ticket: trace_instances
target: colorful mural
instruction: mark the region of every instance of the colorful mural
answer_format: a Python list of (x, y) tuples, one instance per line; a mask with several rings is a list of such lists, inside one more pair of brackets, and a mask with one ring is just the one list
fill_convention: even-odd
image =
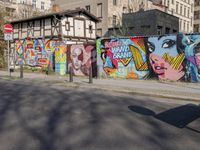
[(146, 37), (117, 38), (103, 39), (98, 39), (96, 42), (96, 47), (92, 44), (71, 45), (67, 45), (62, 41), (50, 39), (43, 40), (41, 39), (28, 39), (15, 41), (15, 45), (16, 55), (15, 59), (16, 65), (20, 65), (22, 63), (31, 67), (37, 67), (41, 68), (46, 67), (51, 67), (58, 73), (63, 75), (70, 71), (68, 70), (71, 66), (74, 75), (89, 75), (89, 70), (92, 66), (93, 76), (100, 75), (98, 76), (105, 75), (109, 77), (115, 77), (137, 79), (157, 78), (160, 80), (183, 81), (200, 82), (200, 34), (191, 34), (189, 35), (179, 34), (177, 35), (169, 35)]
[(164, 80), (177, 81), (181, 80), (183, 81), (200, 82), (200, 34), (191, 34), (189, 35), (179, 34), (177, 35), (170, 35), (156, 36), (141, 38), (143, 37), (123, 38), (117, 38), (103, 39), (97, 40), (96, 44), (96, 48), (98, 56), (98, 60), (97, 65), (101, 68), (98, 74), (100, 76), (105, 74), (110, 77), (121, 77), (126, 78), (141, 79), (152, 78), (156, 77), (160, 80)]
[(43, 67), (47, 66), (48, 59), (46, 51), (44, 49), (44, 41), (43, 41), (40, 39), (33, 40), (31, 39), (26, 39), (22, 41), (17, 41), (15, 42), (16, 56), (16, 64), (20, 64), (23, 60), (23, 64), (32, 67)]
[(100, 50), (100, 55), (103, 65), (103, 69), (106, 74), (111, 77), (121, 77), (138, 79), (145, 78), (148, 76), (149, 72), (148, 68), (146, 55), (146, 51), (143, 38), (131, 38), (129, 39), (118, 39), (102, 40), (100, 46), (100, 48), (96, 48)]
[(95, 45), (93, 44), (88, 44), (86, 45), (69, 45), (68, 48), (68, 68), (69, 70), (71, 66), (72, 68), (73, 74), (76, 75), (89, 75), (89, 70), (91, 66), (93, 69), (93, 76), (97, 75), (96, 74), (96, 52)]
[[(27, 66), (32, 67), (45, 68), (49, 67), (52, 68), (55, 66), (55, 71), (60, 74), (63, 75), (66, 73), (66, 62), (67, 64), (66, 51), (67, 51), (66, 46), (64, 43), (57, 40), (53, 40), (31, 39), (25, 39), (22, 41), (15, 41), (16, 57), (16, 65), (18, 65), (21, 63), (22, 63)], [(53, 58), (54, 56), (55, 58), (55, 60)], [(55, 62), (55, 64), (54, 65), (54, 60)]]
[(181, 45), (182, 43), (185, 54), (186, 60), (186, 77), (192, 82), (200, 82), (200, 35), (182, 35), (184, 34), (178, 36), (181, 37), (181, 43), (178, 43)]
[(65, 43), (61, 41), (56, 41), (55, 52), (55, 72), (61, 75), (62, 75), (66, 74), (67, 70), (67, 58), (66, 54), (67, 56), (66, 51), (67, 53), (67, 47)]
[(15, 63), (17, 65), (19, 65), (23, 63), (23, 59), (24, 47), (24, 41), (19, 40), (15, 42), (15, 51), (16, 49)]
[(152, 68), (155, 74), (159, 79), (164, 80), (172, 80), (176, 81), (180, 79), (184, 76), (185, 72), (184, 73), (183, 61), (185, 57), (184, 53), (183, 52), (178, 50), (177, 47), (177, 36), (160, 36), (158, 37), (149, 37), (147, 43), (147, 48), (149, 55), (149, 61)]

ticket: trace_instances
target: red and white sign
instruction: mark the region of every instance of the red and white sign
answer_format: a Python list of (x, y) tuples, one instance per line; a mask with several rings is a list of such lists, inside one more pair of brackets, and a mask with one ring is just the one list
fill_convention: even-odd
[(3, 29), (4, 31), (4, 33), (12, 33), (13, 32), (13, 28), (11, 24), (5, 24)]

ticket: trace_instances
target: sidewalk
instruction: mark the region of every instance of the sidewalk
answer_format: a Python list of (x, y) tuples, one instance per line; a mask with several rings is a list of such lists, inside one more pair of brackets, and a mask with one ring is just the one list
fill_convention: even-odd
[[(93, 79), (93, 84), (88, 84), (89, 79), (86, 77), (74, 77), (74, 82), (69, 84), (65, 82), (70, 80), (68, 76), (49, 75), (49, 76), (39, 73), (24, 73), (24, 78), (29, 79), (41, 80), (58, 82), (60, 83), (64, 83), (64, 85), (82, 88), (91, 88), (107, 90), (109, 91), (122, 92), (134, 94), (139, 94), (152, 96), (165, 97), (173, 99), (190, 100), (195, 101), (199, 101), (200, 103), (200, 84), (196, 83), (176, 82), (162, 82), (154, 80), (139, 80), (111, 79)], [(6, 71), (0, 71), (0, 77), (4, 77), (9, 75)], [(19, 77), (19, 72), (14, 72), (13, 74), (12, 72), (12, 77)]]

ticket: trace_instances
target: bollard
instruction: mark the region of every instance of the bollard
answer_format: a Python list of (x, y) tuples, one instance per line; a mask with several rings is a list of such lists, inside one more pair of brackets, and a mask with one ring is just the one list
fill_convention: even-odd
[(72, 66), (70, 66), (69, 79), (70, 82), (73, 82), (73, 73)]
[(20, 64), (20, 78), (23, 78), (23, 64)]
[(9, 74), (11, 78), (11, 69), (9, 69)]
[(9, 69), (10, 75), (11, 78), (11, 73), (14, 72), (14, 69), (12, 68)]
[(92, 71), (92, 67), (90, 67), (89, 70), (89, 83), (92, 84), (93, 82), (93, 76)]

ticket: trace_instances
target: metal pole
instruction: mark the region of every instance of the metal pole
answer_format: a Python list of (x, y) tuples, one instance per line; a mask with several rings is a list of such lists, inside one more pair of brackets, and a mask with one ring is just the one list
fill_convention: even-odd
[(69, 81), (72, 82), (73, 82), (73, 73), (72, 66), (70, 66), (70, 70), (69, 79), (70, 77)]
[(93, 82), (93, 78), (92, 69), (92, 65), (89, 69), (89, 83), (92, 84)]
[(24, 49), (23, 51), (20, 63), (20, 78), (23, 78), (23, 66), (24, 54)]
[(8, 54), (8, 59), (7, 57), (8, 61), (8, 73), (10, 76), (10, 52), (9, 48), (10, 50), (9, 43), (9, 39), (7, 43), (8, 45), (7, 44)]
[(23, 59), (22, 62), (20, 64), (20, 78), (23, 78)]

